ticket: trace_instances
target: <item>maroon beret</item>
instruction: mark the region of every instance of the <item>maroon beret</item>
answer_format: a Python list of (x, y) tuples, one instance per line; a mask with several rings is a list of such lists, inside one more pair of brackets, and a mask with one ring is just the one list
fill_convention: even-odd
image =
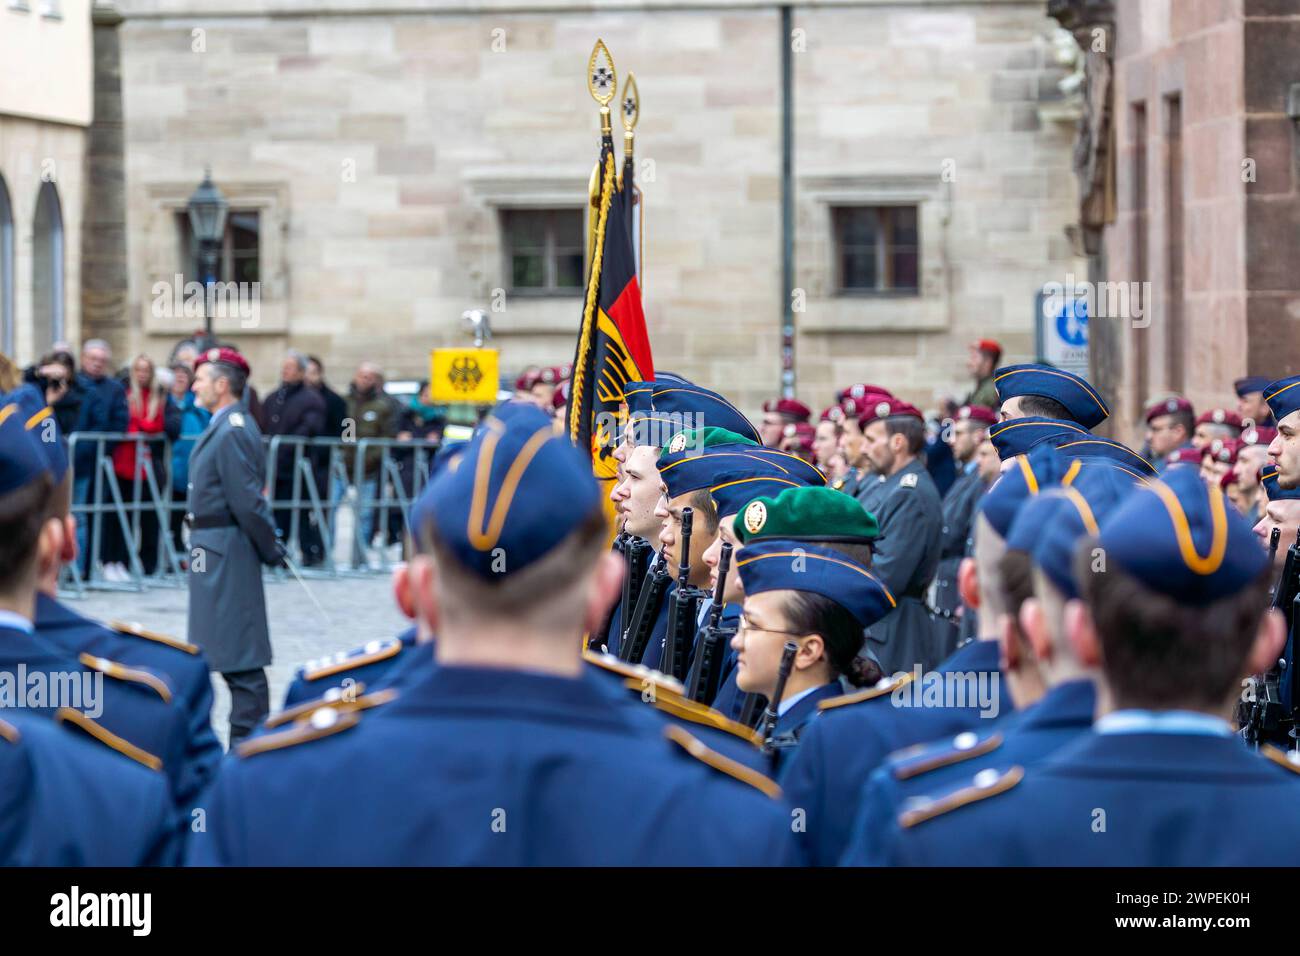
[(1148, 407), (1145, 413), (1145, 420), (1149, 424), (1157, 417), (1182, 412), (1193, 413), (1193, 407), (1189, 400), (1180, 396), (1174, 396), (1154, 403)]
[(957, 420), (968, 420), (987, 425), (997, 424), (998, 418), (997, 414), (993, 409), (980, 405), (966, 405), (959, 408), (956, 415)]
[(195, 369), (206, 362), (210, 362), (228, 365), (237, 369), (246, 375), (250, 374), (250, 369), (246, 360), (237, 350), (227, 347), (213, 347), (199, 353), (195, 361)]
[(789, 416), (798, 421), (806, 421), (811, 415), (811, 409), (796, 399), (782, 398), (765, 402), (762, 407), (764, 413), (776, 413)]
[(876, 420), (896, 416), (911, 416), (923, 421), (923, 415), (915, 406), (892, 397), (876, 396), (874, 402), (864, 403), (859, 413), (859, 424), (864, 427)]
[(1213, 408), (1202, 413), (1196, 420), (1197, 425), (1209, 423), (1225, 425), (1239, 429), (1243, 426), (1240, 415), (1234, 411), (1222, 408)]

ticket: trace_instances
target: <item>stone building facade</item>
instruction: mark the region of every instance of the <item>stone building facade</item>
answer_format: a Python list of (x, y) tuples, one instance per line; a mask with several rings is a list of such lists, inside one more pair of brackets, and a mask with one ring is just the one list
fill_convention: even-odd
[(85, 178), (85, 148), (92, 110), (92, 84), (90, 0), (13, 0), (0, 5), (0, 194), (0, 351), (25, 363), (47, 351), (56, 340), (76, 340), (81, 334), (80, 242)]
[(1300, 115), (1300, 2), (1285, 0), (1159, 0), (1137, 4), (1095, 0), (1052, 0), (1051, 11), (1084, 42), (1103, 37), (1104, 54), (1089, 58), (1089, 80), (1113, 129), (1098, 139), (1112, 143), (1113, 210), (1109, 216), (1080, 216), (1096, 238), (1091, 268), (1093, 281), (1149, 284), (1145, 314), (1092, 320), (1094, 378), (1114, 400), (1113, 435), (1139, 441), (1144, 406), (1171, 391), (1184, 394), (1199, 408), (1235, 403), (1231, 381), (1247, 374), (1278, 376), (1296, 372), (1300, 322), (1300, 272), (1293, 263), (1300, 229), (1300, 183), (1297, 179), (1297, 125)]
[[(162, 353), (197, 322), (166, 303), (189, 255), (181, 212), (206, 167), (245, 223), (255, 223), (260, 315), (218, 318), (215, 330), (250, 353), (259, 386), (272, 382), (285, 345), (320, 354), (337, 382), (364, 358), (378, 361), (393, 375), (420, 376), (431, 347), (468, 343), (460, 315), (471, 308), (489, 309), (503, 371), (569, 360), (581, 308), (577, 293), (515, 294), (506, 223), (515, 211), (583, 209), (598, 144), (598, 115), (585, 87), (586, 59), (597, 36), (608, 43), (621, 78), (635, 71), (641, 96), (637, 177), (645, 198), (644, 299), (656, 364), (726, 391), (752, 412), (781, 386), (781, 322), (788, 300), (795, 302), (797, 391), (810, 405), (826, 405), (833, 386), (859, 380), (880, 382), (927, 406), (943, 391), (964, 395), (966, 346), (974, 337), (999, 337), (1012, 360), (1031, 357), (1033, 297), (1043, 283), (1085, 271), (1064, 233), (1077, 205), (1071, 162), (1073, 116), (1061, 103), (1049, 21), (1042, 0), (793, 3), (790, 37), (776, 5), (742, 0), (606, 2), (551, 0), (540, 13), (523, 0), (474, 3), (451, 0), (119, 0), (128, 291), (121, 325), (101, 319), (124, 349)], [(794, 290), (782, 289), (782, 46), (792, 55)]]

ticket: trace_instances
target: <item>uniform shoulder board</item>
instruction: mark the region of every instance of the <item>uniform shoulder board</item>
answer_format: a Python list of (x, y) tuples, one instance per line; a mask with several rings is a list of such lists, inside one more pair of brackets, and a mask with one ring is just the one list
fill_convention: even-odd
[(161, 677), (142, 669), (129, 667), (117, 662), (83, 652), (79, 656), (79, 661), (88, 668), (114, 679), (147, 687), (155, 692), (166, 703), (172, 703), (172, 693), (166, 682)]
[(1263, 755), (1273, 762), (1285, 768), (1293, 773), (1300, 774), (1300, 765), (1292, 759), (1288, 752), (1285, 752), (1274, 746), (1270, 745), (1265, 745), (1259, 749)]
[(82, 731), (93, 739), (154, 771), (160, 771), (163, 767), (163, 761), (155, 755), (139, 747), (102, 726), (93, 719), (72, 708), (64, 707), (56, 712), (55, 719), (57, 723), (66, 724)]
[(397, 656), (404, 646), (401, 641), (396, 639), (388, 641), (372, 641), (361, 648), (305, 665), (301, 675), (303, 679), (309, 681), (321, 679)]
[(926, 773), (991, 753), (1001, 746), (1004, 737), (998, 732), (982, 740), (974, 731), (966, 731), (937, 745), (927, 744), (897, 752), (890, 757), (892, 775), (898, 780), (908, 780)]
[(139, 624), (116, 621), (111, 621), (108, 626), (117, 633), (146, 639), (184, 652), (193, 655), (199, 655), (199, 649), (196, 645), (190, 644), (168, 636), (144, 629)]
[(349, 688), (331, 687), (321, 697), (306, 701), (286, 709), (264, 721), (264, 727), (269, 728), (280, 726), (310, 717), (312, 712), (323, 707), (336, 709), (341, 712), (363, 711), (390, 702), (398, 697), (398, 692), (391, 688), (368, 694), (364, 693), (365, 685), (360, 682)]
[(232, 412), (227, 416), (231, 426), (241, 428), (245, 426), (245, 421), (241, 412)]
[(908, 829), (964, 806), (1007, 792), (1018, 784), (1024, 777), (1024, 769), (1019, 766), (1013, 766), (1003, 774), (991, 767), (976, 774), (973, 784), (954, 791), (949, 794), (904, 811), (898, 818), (899, 827)]
[(642, 665), (631, 665), (610, 654), (584, 650), (583, 658), (586, 662), (603, 670), (637, 682), (636, 689), (645, 689), (647, 683), (654, 686), (657, 692), (662, 691), (680, 695), (685, 691), (684, 685), (673, 677)]
[(236, 752), (241, 759), (309, 742), (340, 733), (357, 725), (360, 721), (360, 715), (354, 711), (343, 712), (327, 706), (318, 706), (306, 718), (298, 720), (291, 726), (283, 730), (247, 739), (236, 747)]
[(711, 767), (762, 792), (771, 799), (779, 799), (782, 794), (781, 786), (761, 773), (709, 748), (701, 741), (685, 730), (675, 725), (670, 725), (665, 728), (665, 736), (684, 750), (691, 756)]
[(819, 711), (826, 711), (875, 699), (890, 694), (913, 680), (915, 675), (907, 673), (896, 679), (883, 679), (874, 686), (850, 694), (834, 697), (821, 701), (818, 706)]
[(917, 486), (918, 482), (918, 475), (915, 473), (910, 473), (901, 477), (899, 484), (900, 487), (909, 488), (913, 488)]
[(20, 731), (16, 727), (4, 720), (0, 720), (0, 737), (12, 744), (16, 744), (20, 741), (21, 737)]
[[(658, 688), (650, 703), (657, 709), (674, 717), (727, 732), (757, 747), (762, 744), (762, 737), (749, 727), (729, 718), (717, 711), (665, 688)], [(637, 678), (629, 678), (626, 683), (630, 689), (643, 689), (643, 685)]]

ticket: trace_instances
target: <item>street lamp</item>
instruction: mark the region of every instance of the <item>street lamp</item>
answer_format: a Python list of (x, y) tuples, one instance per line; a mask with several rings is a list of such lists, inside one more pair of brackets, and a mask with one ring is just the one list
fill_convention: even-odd
[(187, 211), (192, 237), (197, 247), (202, 281), (205, 287), (204, 303), (204, 324), (205, 346), (212, 344), (212, 317), (207, 306), (209, 286), (219, 280), (217, 273), (220, 247), (224, 236), (228, 205), (224, 196), (212, 181), (210, 168), (206, 168), (204, 179), (188, 200)]

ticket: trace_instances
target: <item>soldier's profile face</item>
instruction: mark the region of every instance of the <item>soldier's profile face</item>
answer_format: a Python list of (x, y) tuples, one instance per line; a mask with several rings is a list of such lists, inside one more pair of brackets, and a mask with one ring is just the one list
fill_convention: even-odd
[(781, 441), (784, 432), (785, 420), (779, 413), (769, 412), (764, 414), (760, 430), (760, 437), (764, 445), (771, 447), (777, 447)]
[(733, 603), (743, 599), (743, 593), (740, 588), (736, 562), (740, 545), (733, 533), (735, 516), (720, 518), (717, 536), (702, 555), (703, 562), (709, 569), (708, 589), (714, 592), (717, 582), (717, 570), (721, 555), (723, 543), (732, 544), (733, 553), (723, 590), (723, 603)]
[(866, 463), (863, 458), (864, 437), (858, 419), (846, 417), (843, 424), (839, 442), (839, 447), (844, 456), (846, 463), (852, 467), (863, 467)]
[(1281, 499), (1268, 502), (1264, 513), (1252, 530), (1266, 548), (1274, 528), (1280, 528), (1279, 548), (1274, 557), (1275, 570), (1280, 570), (1284, 564), (1287, 550), (1296, 540), (1297, 529), (1300, 525), (1300, 500), (1292, 499)]
[(864, 441), (864, 451), (874, 467), (879, 471), (887, 474), (893, 466), (895, 457), (885, 425), (884, 421), (876, 420), (867, 425), (863, 433)]
[(837, 426), (833, 422), (824, 421), (817, 424), (813, 445), (814, 456), (816, 460), (816, 464), (824, 470), (829, 465), (831, 457), (837, 452), (839, 438)]
[(737, 651), (737, 686), (743, 691), (770, 694), (774, 692), (785, 642), (798, 636), (789, 633), (790, 625), (785, 615), (784, 607), (786, 598), (792, 592), (776, 590), (745, 596), (740, 624), (731, 646)]
[(616, 488), (613, 496), (625, 531), (653, 542), (657, 541), (661, 528), (662, 521), (655, 513), (661, 494), (662, 487), (656, 465), (658, 451), (652, 446), (635, 446), (629, 455), (623, 470), (623, 479)]
[(1293, 489), (1300, 486), (1300, 410), (1289, 414), (1278, 423), (1278, 434), (1268, 448), (1268, 454), (1277, 463), (1279, 485), (1285, 489)]
[(192, 389), (199, 403), (209, 410), (213, 405), (215, 398), (213, 375), (210, 365), (205, 363), (199, 367), (195, 374), (195, 378)]
[(1002, 403), (999, 413), (1000, 421), (1005, 421), (1027, 417), (1021, 407), (1022, 396), (1013, 396)]

